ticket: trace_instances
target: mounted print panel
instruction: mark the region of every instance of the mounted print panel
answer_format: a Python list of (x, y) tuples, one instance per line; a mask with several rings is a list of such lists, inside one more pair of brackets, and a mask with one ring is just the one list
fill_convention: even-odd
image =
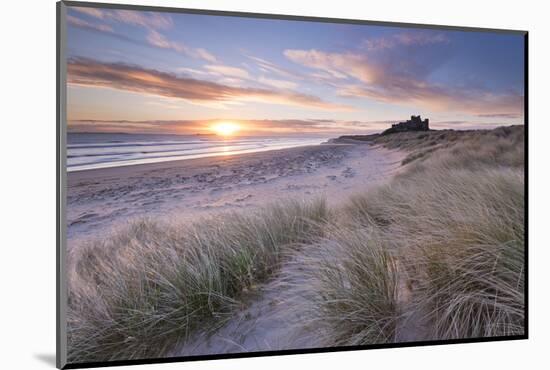
[(527, 117), (526, 32), (89, 3), (61, 2), (58, 11), (58, 367), (79, 367), (177, 361), (526, 338), (526, 132)]

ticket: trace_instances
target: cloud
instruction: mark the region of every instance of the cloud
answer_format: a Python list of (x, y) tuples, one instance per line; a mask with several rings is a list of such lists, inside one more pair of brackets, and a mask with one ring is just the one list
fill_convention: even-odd
[(85, 58), (71, 58), (68, 62), (68, 83), (74, 85), (101, 87), (165, 97), (182, 99), (193, 102), (217, 102), (252, 101), (279, 104), (303, 106), (313, 108), (331, 110), (351, 110), (352, 108), (348, 106), (327, 102), (315, 96), (294, 92), (242, 87), (237, 87), (186, 77), (180, 77), (173, 74), (122, 63), (104, 63), (96, 60)]
[[(212, 63), (216, 62), (216, 57), (203, 48), (191, 48), (180, 42), (170, 40), (158, 31), (173, 28), (173, 21), (168, 15), (152, 12), (147, 12), (124, 10), (106, 10), (82, 7), (71, 7), (70, 9), (104, 21), (118, 22), (144, 28), (147, 33), (145, 40), (146, 44), (158, 48), (171, 50), (196, 59), (201, 59)], [(108, 33), (123, 40), (138, 43), (140, 42), (129, 37), (124, 34), (116, 33), (111, 26), (103, 24), (97, 25), (73, 16), (69, 15), (67, 19), (69, 23), (74, 26)]]
[(202, 59), (209, 62), (215, 62), (217, 61), (216, 57), (209, 52), (205, 49), (201, 48), (194, 48), (196, 49), (192, 49), (192, 54), (190, 55), (195, 55), (196, 58)]
[(224, 76), (244, 79), (248, 79), (250, 77), (249, 73), (245, 69), (234, 67), (222, 65), (207, 65), (203, 67), (211, 73), (211, 74)]
[(268, 78), (264, 76), (254, 79), (246, 69), (219, 64), (213, 65), (204, 65), (204, 70), (200, 70), (188, 68), (179, 68), (178, 71), (184, 72), (192, 75), (203, 76), (209, 76), (222, 77), (221, 79), (217, 79), (217, 82), (224, 83), (231, 85), (237, 85), (241, 84), (246, 80), (256, 82), (274, 88), (282, 90), (292, 90), (297, 88), (298, 84), (294, 82), (280, 79)]
[[(362, 64), (364, 58), (350, 53), (342, 54), (319, 51), (315, 49), (307, 50), (298, 50), (286, 49), (283, 53), (288, 59), (294, 62), (313, 69), (317, 69), (321, 71), (332, 78), (341, 79), (346, 79), (350, 74), (355, 76), (358, 71), (360, 75), (356, 77), (364, 78), (366, 76), (360, 76), (364, 71)], [(343, 70), (348, 67), (353, 68), (344, 72)]]
[(201, 59), (205, 60), (209, 62), (215, 62), (216, 58), (206, 50), (201, 48), (190, 48), (186, 46), (182, 43), (168, 40), (166, 37), (155, 30), (150, 30), (148, 34), (146, 39), (149, 44), (158, 48), (165, 49), (170, 49), (175, 51), (197, 59)]
[(419, 81), (404, 79), (399, 80), (395, 79), (390, 85), (368, 86), (351, 86), (338, 91), (338, 95), (350, 97), (366, 97), (381, 102), (392, 104), (402, 104), (438, 111), (453, 111), (481, 116), (486, 112), (496, 112), (490, 116), (500, 115), (502, 119), (504, 115), (511, 116), (507, 113), (498, 113), (512, 110), (516, 111), (515, 116), (520, 118), (524, 105), (524, 98), (521, 94), (507, 93), (494, 93), (477, 89), (468, 89), (452, 88), (424, 83)]
[(199, 132), (205, 128), (205, 122), (189, 120), (144, 120), (140, 121), (136, 120), (104, 120), (83, 119), (79, 120), (70, 120), (68, 123), (69, 132), (86, 132), (135, 133), (187, 133), (191, 134)]
[(470, 124), (470, 122), (469, 121), (461, 120), (455, 120), (437, 121), (432, 120), (430, 123), (431, 126), (438, 125), (451, 125), (451, 126), (455, 125), (459, 125)]
[(114, 31), (112, 27), (108, 25), (104, 24), (94, 24), (74, 16), (68, 15), (67, 17), (67, 21), (70, 25), (81, 28), (89, 29), (97, 31), (109, 33), (113, 33)]
[(176, 68), (176, 71), (184, 73), (188, 75), (195, 75), (204, 76), (209, 74), (208, 72), (201, 70), (192, 68), (184, 67), (180, 67)]
[(430, 128), (437, 129), (465, 130), (469, 130), (492, 129), (500, 126), (504, 126), (502, 122), (483, 122), (455, 120), (451, 120), (449, 121), (436, 121), (430, 122)]
[(269, 72), (274, 73), (282, 77), (301, 80), (304, 77), (298, 73), (281, 67), (271, 62), (261, 58), (253, 56), (248, 55), (247, 57), (255, 62), (262, 71), (267, 73)]
[(242, 127), (241, 132), (246, 134), (259, 135), (269, 132), (271, 134), (294, 134), (313, 133), (334, 135), (358, 133), (367, 133), (379, 131), (385, 128), (394, 121), (349, 121), (322, 119), (269, 119), (243, 120), (221, 119), (197, 120), (103, 120), (82, 119), (69, 121), (69, 132), (117, 132), (140, 133), (167, 133), (194, 134), (211, 132), (210, 127), (218, 121), (237, 121)]
[(297, 88), (298, 84), (294, 82), (286, 80), (270, 78), (261, 75), (259, 78), (253, 77), (246, 69), (219, 64), (215, 65), (205, 65), (203, 70), (184, 67), (176, 68), (177, 71), (203, 78), (208, 76), (216, 78), (216, 82), (232, 85), (242, 85), (245, 81), (257, 83), (274, 88), (282, 90), (293, 90)]
[(178, 52), (184, 52), (185, 48), (182, 44), (175, 42), (170, 41), (166, 39), (163, 35), (153, 29), (147, 36), (147, 41), (152, 45), (159, 48), (168, 49), (172, 49)]
[(394, 48), (405, 45), (406, 46), (422, 46), (436, 44), (445, 44), (451, 42), (445, 34), (431, 31), (414, 31), (412, 32), (403, 32), (384, 37), (372, 38), (367, 39), (363, 42), (363, 46), (368, 50), (373, 51), (377, 51)]
[(347, 130), (343, 126), (341, 121), (331, 120), (303, 119), (281, 119), (279, 120), (267, 119), (261, 120), (249, 120), (245, 122), (257, 132), (282, 133), (313, 133), (311, 132), (320, 133), (332, 133), (336, 132), (339, 133)]
[(294, 89), (298, 87), (298, 84), (294, 82), (290, 81), (276, 79), (268, 78), (261, 76), (258, 80), (258, 82), (262, 83), (262, 84), (270, 86), (281, 89)]
[(87, 15), (93, 17), (100, 19), (105, 19), (104, 12), (105, 11), (97, 8), (81, 7), (70, 7), (70, 9)]
[(162, 30), (171, 28), (173, 26), (173, 22), (170, 16), (161, 13), (125, 10), (108, 10), (84, 7), (70, 7), (70, 9), (102, 20), (110, 20), (136, 26), (140, 26), (149, 29), (158, 29)]
[[(193, 120), (108, 120), (86, 119), (69, 120), (68, 124), (69, 132), (105, 132), (118, 133), (122, 132), (131, 133), (168, 133), (193, 135), (199, 133), (203, 134), (212, 132), (210, 128), (218, 121), (236, 121), (242, 126), (241, 132), (246, 135), (264, 135), (268, 132), (270, 135), (311, 134), (329, 135), (333, 137), (349, 134), (368, 134), (382, 131), (387, 128), (393, 123), (400, 121), (399, 119), (393, 120), (352, 121), (324, 119), (269, 119), (239, 120), (223, 118), (219, 119)], [(457, 129), (461, 130), (486, 129), (502, 126), (502, 123), (485, 123), (463, 120), (455, 120), (441, 121), (435, 120), (429, 123), (433, 128), (442, 129)]]
[(324, 74), (325, 79), (329, 78), (338, 87), (337, 94), (344, 97), (365, 98), (385, 103), (414, 106), (416, 109), (425, 108), (437, 111), (452, 111), (478, 115), (483, 114), (500, 114), (509, 113), (521, 115), (523, 111), (523, 97), (520, 93), (504, 92), (494, 92), (477, 87), (455, 87), (430, 82), (429, 77), (441, 61), (427, 60), (429, 54), (410, 52), (410, 45), (416, 45), (421, 42), (429, 43), (412, 38), (398, 41), (405, 47), (397, 51), (376, 56), (365, 53), (333, 53), (316, 50), (285, 50), (284, 54), (289, 60)]
[(512, 119), (521, 118), (522, 115), (515, 113), (489, 113), (487, 114), (479, 114), (478, 117), (487, 118), (499, 118)]
[(114, 14), (113, 18), (122, 22), (133, 25), (141, 26), (146, 28), (157, 29), (168, 29), (172, 27), (173, 23), (171, 17), (167, 15), (159, 13), (153, 12), (148, 12), (125, 10), (117, 10), (112, 13)]

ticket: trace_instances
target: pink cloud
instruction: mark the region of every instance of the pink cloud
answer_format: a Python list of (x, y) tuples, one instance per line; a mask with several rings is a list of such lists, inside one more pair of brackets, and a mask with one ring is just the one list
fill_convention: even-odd
[(173, 74), (121, 63), (104, 63), (94, 60), (83, 58), (74, 58), (68, 61), (68, 83), (74, 85), (110, 88), (119, 90), (187, 100), (194, 102), (216, 102), (253, 101), (274, 104), (292, 105), (327, 110), (353, 110), (349, 106), (327, 102), (316, 96), (294, 92), (265, 89), (232, 86), (191, 78), (177, 76)]
[(124, 23), (135, 25), (147, 28), (156, 29), (168, 29), (173, 26), (173, 22), (170, 16), (158, 13), (150, 12), (145, 13), (140, 11), (122, 10), (117, 10), (112, 12), (110, 16), (114, 19)]
[(447, 36), (442, 33), (438, 33), (418, 31), (412, 31), (408, 32), (404, 32), (385, 37), (371, 38), (368, 39), (363, 42), (363, 46), (370, 51), (382, 51), (386, 49), (391, 49), (400, 46), (423, 46), (433, 44), (449, 43), (450, 42)]
[(99, 19), (103, 19), (105, 18), (103, 10), (97, 8), (85, 7), (71, 7), (70, 9)]
[[(362, 62), (363, 57), (351, 54), (328, 53), (314, 49), (308, 50), (296, 50), (288, 49), (283, 52), (288, 59), (294, 62), (311, 68), (320, 70), (334, 78), (339, 79), (345, 79), (351, 73), (360, 72), (361, 75), (366, 72), (360, 65)], [(353, 70), (346, 69), (344, 68), (353, 68)]]
[[(145, 28), (147, 31), (146, 42), (152, 46), (163, 49), (169, 49), (193, 58), (207, 61), (211, 63), (216, 62), (216, 57), (206, 50), (202, 48), (191, 48), (180, 42), (169, 40), (157, 30), (170, 29), (173, 25), (172, 19), (168, 16), (157, 13), (122, 10), (116, 10), (112, 11), (93, 8), (79, 7), (71, 7), (71, 9), (81, 13), (104, 21), (119, 22)], [(128, 40), (127, 36), (115, 33), (111, 26), (104, 24), (94, 24), (85, 20), (69, 15), (67, 18), (68, 23), (74, 26), (109, 33), (122, 38)]]
[(146, 12), (126, 10), (111, 10), (83, 7), (71, 7), (72, 10), (103, 20), (109, 20), (116, 21), (132, 25), (144, 27), (150, 29), (170, 29), (173, 25), (172, 19), (167, 15), (151, 12)]
[(456, 89), (421, 83), (417, 81), (403, 79), (393, 81), (391, 85), (370, 87), (357, 85), (353, 85), (338, 91), (338, 95), (357, 98), (364, 97), (385, 103), (406, 105), (438, 111), (450, 111), (483, 116), (489, 112), (491, 117), (511, 118), (510, 110), (516, 118), (521, 117), (524, 107), (524, 97), (519, 94), (507, 93), (499, 94), (477, 90), (468, 90)]
[(94, 24), (74, 16), (68, 15), (67, 18), (67, 23), (77, 27), (90, 29), (102, 32), (112, 33), (114, 29), (110, 26), (105, 24)]
[(282, 77), (296, 79), (303, 79), (303, 76), (297, 73), (281, 67), (265, 59), (253, 56), (247, 56), (256, 63), (263, 72), (276, 74)]
[(197, 49), (188, 47), (182, 43), (169, 40), (166, 37), (155, 30), (150, 30), (147, 36), (147, 41), (149, 44), (158, 48), (166, 49), (170, 49), (175, 51), (197, 59), (202, 59), (211, 62), (215, 62), (216, 58), (211, 54), (204, 49)]
[(298, 86), (298, 84), (291, 81), (282, 80), (278, 79), (274, 79), (261, 76), (258, 80), (258, 82), (262, 83), (262, 84), (270, 86), (281, 89), (296, 89)]
[[(366, 98), (384, 103), (406, 105), (440, 111), (444, 110), (474, 114), (494, 114), (513, 113), (521, 116), (523, 110), (523, 96), (515, 93), (496, 93), (480, 89), (445, 86), (431, 82), (423, 77), (431, 71), (416, 61), (409, 61), (405, 55), (397, 62), (392, 62), (385, 59), (380, 60), (361, 53), (330, 53), (313, 49), (311, 50), (285, 50), (284, 54), (289, 60), (322, 73), (329, 77), (338, 88), (337, 92), (339, 96), (358, 98)], [(403, 39), (399, 42), (408, 43), (429, 42), (415, 39)]]
[(212, 74), (219, 75), (236, 78), (247, 79), (250, 77), (249, 72), (241, 68), (222, 65), (207, 65), (203, 67)]
[[(238, 120), (246, 133), (254, 134), (271, 133), (319, 133), (332, 134), (376, 132), (382, 130), (395, 121), (353, 121), (318, 119), (285, 119), (281, 120), (271, 119), (261, 120)], [(225, 119), (199, 120), (110, 120), (85, 119), (69, 120), (69, 132), (139, 132), (144, 133), (149, 132), (186, 133), (209, 132), (212, 124), (217, 121), (225, 121)]]

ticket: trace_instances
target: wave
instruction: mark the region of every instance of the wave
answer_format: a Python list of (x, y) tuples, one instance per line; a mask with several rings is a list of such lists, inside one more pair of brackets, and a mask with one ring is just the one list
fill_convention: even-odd
[(327, 138), (268, 137), (264, 138), (241, 138), (229, 140), (222, 140), (218, 138), (174, 137), (167, 135), (136, 135), (128, 134), (124, 135), (124, 140), (112, 138), (107, 135), (89, 134), (71, 134), (67, 148), (67, 171), (75, 171), (99, 168), (123, 166), (177, 160), (247, 153), (309, 145), (316, 145), (324, 142)]

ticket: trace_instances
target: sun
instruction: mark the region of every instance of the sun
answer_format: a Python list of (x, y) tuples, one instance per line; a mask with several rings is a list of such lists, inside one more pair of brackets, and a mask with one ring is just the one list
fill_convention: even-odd
[(227, 121), (223, 121), (225, 122), (220, 122), (213, 125), (211, 128), (216, 134), (223, 136), (230, 136), (234, 134), (238, 131), (240, 130), (240, 126), (236, 123)]

